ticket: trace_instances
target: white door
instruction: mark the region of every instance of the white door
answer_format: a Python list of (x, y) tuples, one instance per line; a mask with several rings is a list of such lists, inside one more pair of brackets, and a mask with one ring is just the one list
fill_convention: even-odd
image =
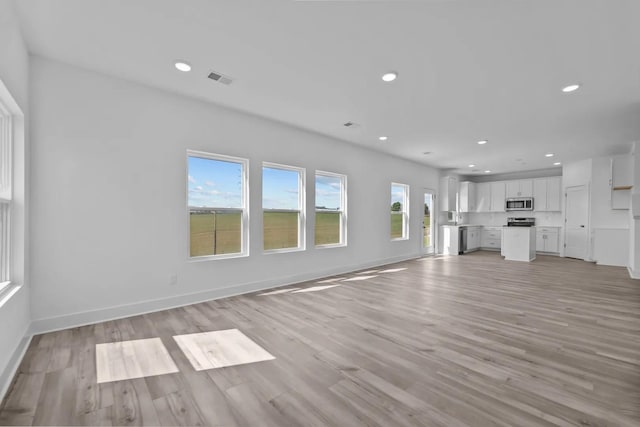
[(436, 216), (434, 212), (435, 200), (435, 196), (433, 190), (425, 190), (424, 195), (424, 210), (422, 234), (421, 238), (422, 242), (422, 252), (425, 254), (431, 254), (435, 253), (435, 220)]
[(582, 185), (583, 186), (567, 187), (565, 210), (565, 256), (584, 260), (587, 256), (588, 228), (588, 194), (586, 186)]

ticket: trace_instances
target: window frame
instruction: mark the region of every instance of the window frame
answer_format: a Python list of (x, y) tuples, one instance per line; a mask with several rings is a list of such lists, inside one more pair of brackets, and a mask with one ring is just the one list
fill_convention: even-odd
[[(389, 235), (392, 241), (404, 241), (410, 239), (409, 226), (409, 216), (410, 208), (409, 210), (410, 189), (410, 185), (396, 182), (391, 182), (390, 190), (393, 198), (393, 188), (396, 186), (403, 188), (403, 201), (401, 204), (401, 211), (398, 213), (402, 215), (402, 236), (395, 238), (391, 237), (391, 229)], [(390, 210), (390, 219), (394, 215), (398, 214)]]
[(3, 155), (0, 159), (1, 163), (0, 186), (0, 297), (3, 292), (8, 290), (11, 284), (12, 248), (11, 212), (13, 208), (13, 123), (12, 116), (9, 110), (0, 102), (0, 151)]
[[(262, 226), (262, 248), (263, 254), (269, 254), (295, 252), (306, 250), (306, 168), (270, 162), (262, 162), (262, 178), (261, 199), (262, 217), (263, 221)], [(266, 210), (264, 207), (264, 168), (278, 169), (283, 170), (298, 172), (298, 202), (299, 210), (279, 209), (270, 209)], [(268, 249), (264, 249), (264, 215), (265, 211), (276, 212), (298, 212), (298, 247)]]
[[(341, 187), (341, 193), (340, 198), (341, 208), (338, 212), (340, 212), (340, 243), (320, 244), (315, 243), (315, 217), (314, 220), (314, 241), (315, 247), (320, 249), (325, 248), (345, 247), (348, 245), (347, 238), (347, 175), (331, 172), (316, 170), (315, 173), (314, 190), (316, 184), (318, 175), (328, 177), (340, 179)], [(314, 207), (314, 212), (317, 216), (317, 212), (336, 212), (335, 210), (327, 210), (317, 209), (317, 194), (315, 194)]]
[[(186, 172), (185, 176), (186, 196), (186, 203), (187, 257), (188, 261), (193, 262), (198, 262), (214, 260), (248, 257), (250, 253), (249, 236), (249, 222), (250, 218), (249, 211), (249, 159), (231, 156), (188, 149), (186, 157)], [(189, 157), (196, 157), (200, 158), (241, 164), (242, 168), (241, 198), (242, 202), (242, 208), (202, 208), (198, 210), (225, 211), (241, 211), (241, 252), (231, 253), (196, 256), (191, 256), (191, 239), (190, 220), (191, 210), (189, 206)]]

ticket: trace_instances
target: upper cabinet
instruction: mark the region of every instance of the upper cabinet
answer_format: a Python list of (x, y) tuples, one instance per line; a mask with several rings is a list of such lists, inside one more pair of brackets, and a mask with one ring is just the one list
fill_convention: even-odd
[(472, 182), (466, 181), (460, 183), (459, 188), (459, 212), (476, 212), (476, 184)]
[(547, 178), (538, 178), (533, 180), (533, 191), (532, 195), (534, 199), (534, 211), (561, 211), (561, 177), (549, 177)]
[(533, 180), (529, 179), (522, 180), (516, 180), (506, 181), (506, 198), (529, 197), (533, 197)]
[[(562, 177), (548, 177), (547, 180), (547, 211), (561, 211)], [(535, 205), (535, 198), (534, 200), (534, 207)]]
[(629, 155), (619, 155), (611, 158), (611, 175), (610, 182), (612, 194), (611, 197), (611, 209), (629, 209), (630, 205), (630, 196), (633, 185), (632, 162), (632, 157)]
[(490, 212), (491, 196), (491, 183), (487, 182), (483, 183), (476, 183), (476, 212)]
[(490, 182), (491, 190), (491, 194), (490, 199), (491, 201), (489, 210), (492, 212), (504, 212), (505, 210), (506, 189), (504, 181), (500, 181), (496, 182)]
[(448, 176), (441, 179), (441, 192), (440, 203), (441, 211), (457, 211), (457, 203), (458, 183), (458, 179), (455, 177)]

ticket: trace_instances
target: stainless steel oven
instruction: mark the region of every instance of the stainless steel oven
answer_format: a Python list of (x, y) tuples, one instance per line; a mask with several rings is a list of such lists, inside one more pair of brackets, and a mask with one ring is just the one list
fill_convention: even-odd
[(505, 204), (505, 211), (532, 211), (534, 208), (533, 197), (525, 197), (523, 198), (507, 198)]

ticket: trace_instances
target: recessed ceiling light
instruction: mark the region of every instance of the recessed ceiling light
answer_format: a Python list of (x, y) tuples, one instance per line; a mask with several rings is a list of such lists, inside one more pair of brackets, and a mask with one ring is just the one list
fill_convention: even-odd
[(579, 89), (581, 85), (579, 84), (572, 84), (567, 86), (562, 89), (563, 92), (568, 93), (573, 92)]
[(176, 61), (175, 64), (174, 63), (176, 69), (183, 72), (187, 72), (191, 71), (191, 67), (192, 68), (190, 64), (184, 61)]
[(386, 136), (380, 136), (379, 139), (381, 141), (385, 141), (389, 138)]
[(481, 140), (477, 142), (477, 144), (482, 145), (486, 144), (489, 141), (485, 140)]
[(388, 72), (384, 74), (383, 73), (382, 79), (383, 81), (388, 82), (394, 81), (397, 77), (398, 76), (397, 72)]
[(485, 170), (484, 173), (491, 173), (491, 170)]
[(473, 164), (469, 164), (468, 167), (471, 168), (475, 167), (477, 165)]
[(545, 154), (545, 157), (552, 157), (555, 155), (552, 153), (549, 153)]
[(553, 164), (554, 166), (558, 166), (561, 165), (561, 162), (554, 162)]

